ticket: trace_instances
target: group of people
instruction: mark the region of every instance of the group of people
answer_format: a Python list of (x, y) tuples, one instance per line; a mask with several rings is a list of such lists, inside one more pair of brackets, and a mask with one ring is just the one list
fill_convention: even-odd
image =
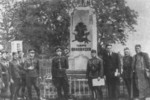
[[(118, 100), (119, 98), (120, 88), (119, 90), (120, 82), (120, 77), (122, 77), (126, 86), (129, 97), (129, 99), (144, 100), (148, 97), (150, 96), (150, 61), (149, 57), (147, 53), (142, 52), (141, 47), (141, 45), (136, 45), (135, 48), (136, 54), (132, 57), (130, 54), (130, 49), (125, 47), (124, 52), (124, 56), (120, 57), (118, 53), (116, 53), (112, 52), (112, 45), (108, 44), (110, 45), (106, 45), (106, 52), (103, 53), (102, 57), (98, 57), (97, 55), (97, 51), (95, 50), (91, 50), (91, 59), (89, 59), (87, 65), (86, 76), (88, 80), (88, 83), (92, 93), (93, 99), (94, 100), (103, 100), (103, 93), (101, 87), (102, 86), (94, 86), (93, 83), (93, 79), (102, 80), (100, 79), (105, 79), (108, 92), (108, 94), (109, 100)], [(5, 51), (1, 52), (0, 67), (0, 96), (8, 95), (10, 90), (10, 100), (16, 100), (18, 99), (20, 93), (22, 98), (26, 97), (25, 91), (27, 87), (27, 96), (29, 100), (33, 100), (32, 95), (32, 85), (35, 89), (37, 94), (38, 100), (40, 100), (40, 90), (38, 86), (38, 81), (36, 80), (40, 77), (39, 74), (39, 61), (35, 56), (35, 50), (31, 49), (30, 49), (26, 58), (23, 57), (23, 53), (21, 51), (15, 52), (12, 53), (12, 59), (10, 60), (7, 59), (7, 52)], [(66, 71), (69, 68), (67, 55), (63, 55), (62, 52), (62, 47), (61, 49), (60, 47), (56, 49), (56, 53), (57, 55), (53, 58), (52, 63), (51, 71), (52, 75), (52, 81), (57, 90), (58, 98), (60, 100), (64, 99), (67, 100), (70, 98), (69, 91), (69, 86)]]
[[(14, 52), (12, 54), (12, 58), (10, 59), (8, 59), (8, 54), (6, 51), (2, 51), (1, 53), (0, 66), (0, 80), (1, 78), (0, 85), (0, 89), (1, 93), (0, 94), (1, 98), (8, 97), (10, 97), (10, 100), (17, 100), (20, 98), (24, 99), (25, 100), (28, 98), (28, 100), (33, 100), (32, 97), (32, 85), (35, 89), (37, 94), (38, 99), (36, 100), (40, 100), (40, 90), (38, 87), (37, 80), (39, 76), (39, 61), (35, 56), (35, 50), (31, 49), (30, 48), (28, 56), (25, 59), (22, 51)], [(26, 89), (28, 94), (26, 96)]]
[[(92, 99), (95, 100), (103, 100), (103, 93), (101, 87), (102, 86), (94, 86), (93, 83), (93, 79), (97, 79), (98, 81), (102, 79), (105, 79), (106, 84), (108, 92), (108, 100), (118, 100), (120, 95), (120, 79), (122, 78), (124, 82), (129, 96), (128, 100), (144, 100), (148, 97), (150, 96), (150, 61), (149, 57), (147, 53), (142, 52), (141, 47), (138, 43), (135, 47), (136, 54), (132, 57), (130, 54), (130, 49), (126, 47), (124, 50), (124, 55), (123, 57), (118, 54), (119, 53), (112, 52), (112, 45), (108, 44), (105, 49), (107, 51), (102, 54), (102, 58), (97, 56), (97, 51), (95, 50), (91, 50), (91, 59), (89, 59), (87, 65), (86, 76), (88, 80), (88, 83), (92, 93)], [(66, 100), (70, 99), (69, 98), (69, 87), (68, 80), (66, 72), (66, 69), (68, 69), (68, 64), (67, 57), (62, 55), (62, 49), (57, 47), (56, 52), (57, 56), (53, 58), (52, 63), (52, 77), (53, 83), (57, 90), (58, 98), (60, 100), (62, 100), (63, 97)]]
[(98, 58), (96, 55), (96, 50), (92, 50), (91, 53), (92, 57), (93, 58), (89, 59), (87, 66), (87, 75), (88, 81), (90, 88), (92, 91), (93, 99), (100, 100), (102, 100), (103, 97), (101, 87), (99, 86), (93, 86), (92, 83), (92, 79), (98, 78), (97, 79), (99, 80), (105, 77), (106, 81), (106, 85), (108, 90), (108, 94), (109, 100), (118, 100), (119, 98), (119, 91), (120, 81), (120, 77), (122, 77), (126, 86), (128, 92), (129, 98), (129, 100), (133, 99), (138, 100), (144, 100), (148, 97), (150, 96), (150, 61), (149, 57), (147, 53), (142, 52), (141, 47), (139, 44), (135, 46), (135, 48), (136, 54), (132, 57), (130, 54), (130, 49), (126, 47), (124, 50), (124, 56), (122, 57), (120, 57), (118, 53), (116, 53), (112, 52), (112, 45), (106, 45), (106, 51), (103, 55), (102, 58)]

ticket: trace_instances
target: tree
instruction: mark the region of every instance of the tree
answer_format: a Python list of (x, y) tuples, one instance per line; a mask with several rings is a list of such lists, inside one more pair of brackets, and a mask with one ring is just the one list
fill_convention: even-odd
[(134, 27), (137, 23), (137, 19), (138, 15), (137, 12), (129, 8), (129, 6), (127, 6), (125, 0), (94, 0), (94, 4), (93, 8), (95, 9), (97, 20), (98, 37), (99, 45), (98, 45), (100, 52), (101, 53), (105, 52), (104, 47), (106, 44), (111, 43), (122, 43), (120, 44), (125, 45), (126, 41), (131, 33), (136, 31)]
[(21, 39), (33, 46), (34, 48), (38, 50), (39, 54), (40, 53), (42, 52), (44, 48), (46, 48), (50, 50), (54, 47), (60, 45), (68, 45), (69, 33), (69, 16), (66, 11), (67, 6), (66, 5), (64, 2), (60, 1), (58, 1), (53, 3), (46, 1), (47, 2), (43, 2), (39, 0), (32, 1), (28, 2), (24, 2), (20, 3), (20, 7), (17, 13), (19, 17), (18, 17), (21, 22), (19, 26), (17, 26), (20, 32), (16, 36), (17, 39)]
[(16, 7), (18, 7), (17, 3), (15, 3), (11, 0), (0, 0), (0, 29), (1, 43), (4, 47), (4, 49), (5, 49), (9, 48), (7, 47), (8, 41), (15, 38), (14, 34), (17, 32), (16, 27), (15, 27), (17, 23), (15, 22), (17, 22), (15, 12), (16, 9), (19, 9)]
[(109, 43), (120, 43), (124, 45), (126, 41), (128, 38), (129, 33), (133, 32), (135, 31), (134, 26), (135, 25), (137, 24), (137, 12), (134, 12), (136, 11), (130, 9), (126, 4), (125, 0), (95, 0), (94, 4), (94, 8), (96, 12), (97, 21), (98, 37), (100, 41), (100, 45), (106, 44)]
[[(69, 45), (69, 23), (70, 25), (69, 11), (80, 5), (72, 0), (52, 0), (51, 2), (47, 1), (43, 2), (42, 0), (30, 0), (30, 2), (19, 2), (17, 8), (13, 10), (13, 14), (15, 15), (16, 24), (13, 24), (13, 26), (16, 31), (14, 35), (15, 35), (16, 39), (20, 39), (36, 48), (39, 52), (40, 54), (46, 47), (48, 50), (52, 50), (52, 48), (59, 45), (63, 45), (65, 46)], [(98, 38), (99, 46), (102, 47), (106, 45), (108, 43), (120, 43), (124, 45), (127, 39), (129, 34), (135, 31), (134, 27), (137, 23), (136, 18), (137, 20), (137, 13), (133, 10), (130, 9), (126, 4), (125, 0), (91, 0), (92, 2), (92, 7), (95, 11), (97, 19)]]
[(4, 0), (0, 1), (2, 7), (1, 10), (1, 15), (2, 17), (0, 23), (0, 28), (1, 34), (3, 37), (3, 38), (8, 40), (8, 37), (12, 31), (13, 27), (12, 29), (13, 12), (12, 14), (13, 9), (12, 11), (12, 6), (11, 6), (9, 1), (5, 0), (7, 1), (2, 1)]

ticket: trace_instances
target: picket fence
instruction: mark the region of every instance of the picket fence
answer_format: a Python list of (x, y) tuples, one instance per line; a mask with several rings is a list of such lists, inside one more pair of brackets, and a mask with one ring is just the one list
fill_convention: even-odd
[[(43, 59), (41, 60), (40, 61), (40, 73), (41, 79), (39, 79), (37, 83), (38, 83), (41, 93), (41, 97), (44, 99), (53, 99), (57, 97), (57, 93), (55, 88), (52, 83), (51, 72), (51, 59)], [(72, 97), (77, 98), (86, 98), (84, 97), (88, 98), (91, 97), (91, 92), (88, 86), (87, 79), (85, 78), (85, 74), (75, 75), (68, 74), (69, 86), (69, 92)], [(123, 95), (127, 95), (127, 91), (123, 82), (120, 86), (120, 94)], [(102, 89), (104, 98), (107, 98), (108, 96), (107, 86), (103, 86)], [(36, 97), (36, 94), (34, 90), (33, 90), (34, 91), (33, 93)], [(77, 77), (78, 76), (80, 77)]]

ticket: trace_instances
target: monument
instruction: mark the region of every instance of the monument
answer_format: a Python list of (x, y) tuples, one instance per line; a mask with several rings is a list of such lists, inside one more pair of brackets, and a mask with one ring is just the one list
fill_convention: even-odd
[(69, 60), (69, 64), (70, 70), (74, 70), (85, 71), (87, 66), (87, 62), (88, 60), (91, 56), (91, 49), (93, 49), (97, 50), (97, 31), (96, 16), (94, 10), (89, 6), (85, 6), (85, 5), (82, 7), (76, 7), (71, 13), (70, 18), (71, 16), (70, 25), (70, 55), (68, 59)]

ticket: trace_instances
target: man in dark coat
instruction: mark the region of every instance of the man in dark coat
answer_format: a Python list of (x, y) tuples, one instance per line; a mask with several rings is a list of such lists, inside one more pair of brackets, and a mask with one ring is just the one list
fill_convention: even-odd
[(103, 96), (102, 91), (100, 86), (93, 86), (92, 81), (94, 79), (98, 79), (99, 81), (102, 77), (103, 79), (103, 62), (101, 58), (96, 57), (96, 50), (92, 50), (91, 53), (92, 58), (88, 60), (87, 68), (86, 75), (88, 79), (88, 83), (90, 88), (92, 92), (93, 99), (98, 100), (102, 100), (103, 98)]
[(129, 100), (130, 99), (134, 98), (138, 96), (138, 90), (135, 83), (135, 77), (133, 77), (133, 73), (132, 64), (133, 58), (130, 54), (130, 52), (129, 48), (126, 47), (124, 50), (123, 65), (123, 71), (122, 76), (124, 80), (129, 96)]
[(132, 65), (132, 56), (130, 56), (130, 52), (129, 48), (125, 48), (124, 51), (123, 64), (123, 75), (122, 73), (124, 81), (128, 91), (129, 96), (131, 99), (131, 79)]
[[(57, 56), (53, 58), (52, 63), (52, 76), (53, 82), (55, 86), (57, 89), (58, 98), (61, 100), (63, 99), (61, 98), (65, 98), (67, 100), (69, 95), (68, 96), (69, 92), (69, 88), (68, 79), (66, 73), (66, 69), (68, 69), (68, 61), (66, 57), (64, 56), (62, 56), (62, 49), (63, 48), (60, 47), (56, 48), (56, 52)], [(62, 91), (63, 89), (64, 95), (63, 97)]]
[(138, 98), (141, 100), (145, 100), (145, 98), (150, 96), (150, 85), (149, 81), (150, 75), (150, 60), (148, 54), (144, 52), (142, 52), (141, 48), (141, 44), (140, 46), (139, 44), (135, 46), (136, 55), (134, 55), (132, 65), (133, 70), (136, 84), (136, 86), (138, 89), (139, 95), (138, 93)]
[(106, 77), (106, 83), (108, 87), (108, 92), (109, 100), (117, 100), (119, 97), (119, 74), (120, 66), (119, 68), (120, 62), (119, 55), (116, 53), (112, 52), (112, 45), (108, 44), (110, 45), (106, 45), (106, 52), (103, 57), (104, 69), (104, 74)]
[(39, 76), (39, 61), (36, 57), (35, 59), (35, 50), (31, 49), (29, 51), (29, 58), (25, 60), (24, 67), (26, 71), (26, 81), (28, 92), (29, 100), (33, 100), (32, 97), (32, 87), (33, 85), (35, 89), (38, 97), (38, 100), (40, 100), (40, 90), (36, 83), (37, 83), (37, 79)]

